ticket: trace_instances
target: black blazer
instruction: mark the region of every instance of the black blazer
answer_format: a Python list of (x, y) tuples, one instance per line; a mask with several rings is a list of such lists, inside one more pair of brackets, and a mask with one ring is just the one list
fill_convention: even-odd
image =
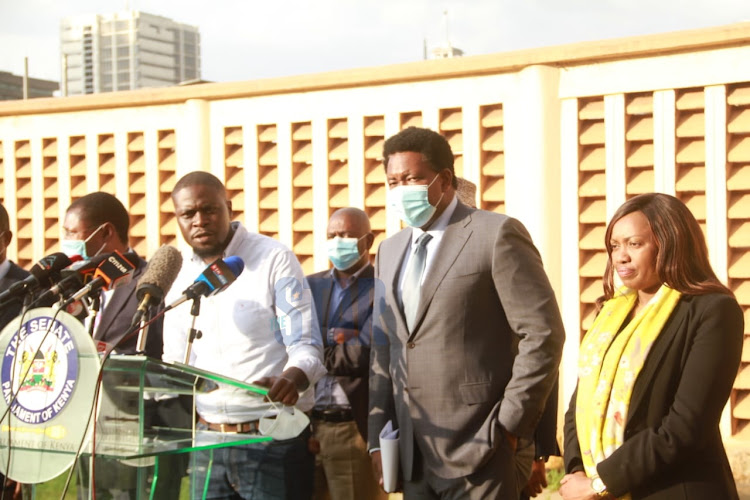
[[(324, 344), (324, 363), (330, 375), (334, 375), (348, 397), (358, 429), (364, 440), (367, 440), (367, 428), (369, 384), (370, 349), (372, 334), (372, 320), (374, 289), (374, 267), (368, 266), (354, 283), (345, 292), (339, 307), (329, 324), (330, 300), (333, 288), (333, 280), (329, 271), (320, 272), (306, 277), (310, 286)], [(328, 342), (327, 330), (334, 327), (354, 329), (359, 332), (358, 337), (341, 344)]]
[[(744, 324), (743, 313), (735, 298), (720, 293), (697, 296), (683, 296), (653, 346), (634, 386), (625, 429), (624, 444), (596, 467), (609, 492), (618, 497), (630, 492), (634, 499), (662, 499), (667, 500), (692, 499), (737, 499), (738, 495), (719, 430), (720, 416), (729, 396), (739, 367), (742, 349)], [(565, 419), (564, 458), (567, 473), (583, 470), (575, 420), (575, 393)]]
[[(22, 307), (22, 299), (15, 299), (5, 303), (0, 309), (0, 330), (2, 330), (7, 324), (21, 313)], [(14, 283), (22, 280), (29, 276), (29, 272), (21, 268), (13, 262), (10, 262), (10, 268), (4, 277), (0, 281), (0, 291), (6, 290)]]

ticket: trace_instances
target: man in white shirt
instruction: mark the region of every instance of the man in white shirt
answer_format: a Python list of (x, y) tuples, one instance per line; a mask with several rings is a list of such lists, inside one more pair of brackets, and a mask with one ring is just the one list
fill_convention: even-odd
[[(192, 345), (189, 365), (269, 388), (268, 399), (308, 411), (313, 407), (313, 386), (326, 372), (322, 362), (322, 343), (317, 325), (313, 319), (312, 300), (299, 261), (289, 249), (273, 239), (249, 232), (238, 222), (231, 222), (231, 205), (223, 185), (215, 176), (205, 172), (191, 172), (178, 181), (172, 193), (172, 197), (181, 233), (192, 249), (184, 258), (181, 270), (165, 301), (171, 303), (216, 259), (235, 255), (243, 260), (245, 268), (234, 283), (217, 295), (204, 298), (194, 328), (203, 333)], [(295, 438), (213, 450), (208, 496), (214, 498), (309, 498), (312, 491), (314, 460), (307, 443), (310, 433), (308, 428)], [(196, 403), (200, 428), (221, 432), (253, 433), (258, 431), (258, 421), (270, 408), (259, 397), (237, 389), (222, 386), (216, 390), (198, 396)], [(184, 362), (188, 334), (194, 318), (184, 311), (168, 313), (164, 321), (164, 360)], [(194, 485), (201, 482), (201, 465), (197, 464)]]

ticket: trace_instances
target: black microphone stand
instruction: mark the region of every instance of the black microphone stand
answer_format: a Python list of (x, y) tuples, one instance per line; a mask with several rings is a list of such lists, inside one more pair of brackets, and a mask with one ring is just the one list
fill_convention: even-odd
[(195, 329), (195, 323), (200, 311), (200, 306), (201, 294), (196, 294), (192, 297), (193, 301), (191, 308), (191, 315), (193, 316), (190, 330), (189, 330), (184, 360), (184, 364), (189, 364), (190, 356), (192, 348), (192, 344), (195, 339), (201, 338), (202, 334), (200, 331)]
[(25, 313), (28, 311), (29, 307), (33, 301), (34, 297), (32, 293), (30, 292), (29, 292), (25, 294), (22, 307), (22, 312)]
[(101, 304), (100, 292), (99, 291), (91, 298), (92, 302), (88, 313), (92, 316), (88, 326), (89, 334), (93, 339), (94, 333), (96, 320)]

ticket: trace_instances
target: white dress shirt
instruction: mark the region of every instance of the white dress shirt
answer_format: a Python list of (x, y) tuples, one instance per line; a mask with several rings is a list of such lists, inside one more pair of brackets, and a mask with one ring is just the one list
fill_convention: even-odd
[[(246, 266), (235, 282), (216, 295), (202, 298), (195, 328), (202, 332), (202, 338), (194, 340), (189, 365), (250, 383), (267, 376), (278, 376), (288, 367), (297, 367), (305, 373), (310, 384), (295, 406), (304, 411), (313, 407), (313, 386), (326, 372), (322, 359), (322, 343), (309, 288), (298, 260), (290, 250), (280, 243), (265, 236), (248, 232), (239, 222), (232, 222), (235, 232), (223, 256), (238, 256)], [(269, 407), (258, 397), (222, 384), (217, 390), (198, 395), (196, 402), (198, 414), (211, 423), (233, 423), (257, 420)], [(189, 303), (167, 312), (164, 319), (164, 361), (183, 363), (188, 333), (193, 319)], [(208, 266), (190, 250), (185, 256), (181, 270), (165, 300), (168, 305), (182, 294)]]

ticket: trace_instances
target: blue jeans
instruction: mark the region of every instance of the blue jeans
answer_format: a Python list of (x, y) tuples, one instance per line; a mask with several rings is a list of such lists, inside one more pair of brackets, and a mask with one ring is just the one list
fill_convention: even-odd
[[(257, 443), (196, 452), (192, 453), (191, 476), (192, 499), (202, 498), (208, 464), (213, 456), (206, 499), (241, 499), (246, 500), (269, 499), (284, 499), (293, 500), (308, 499), (312, 497), (315, 458), (308, 448), (309, 428), (297, 437), (289, 440)], [(206, 427), (199, 423), (197, 428)]]

